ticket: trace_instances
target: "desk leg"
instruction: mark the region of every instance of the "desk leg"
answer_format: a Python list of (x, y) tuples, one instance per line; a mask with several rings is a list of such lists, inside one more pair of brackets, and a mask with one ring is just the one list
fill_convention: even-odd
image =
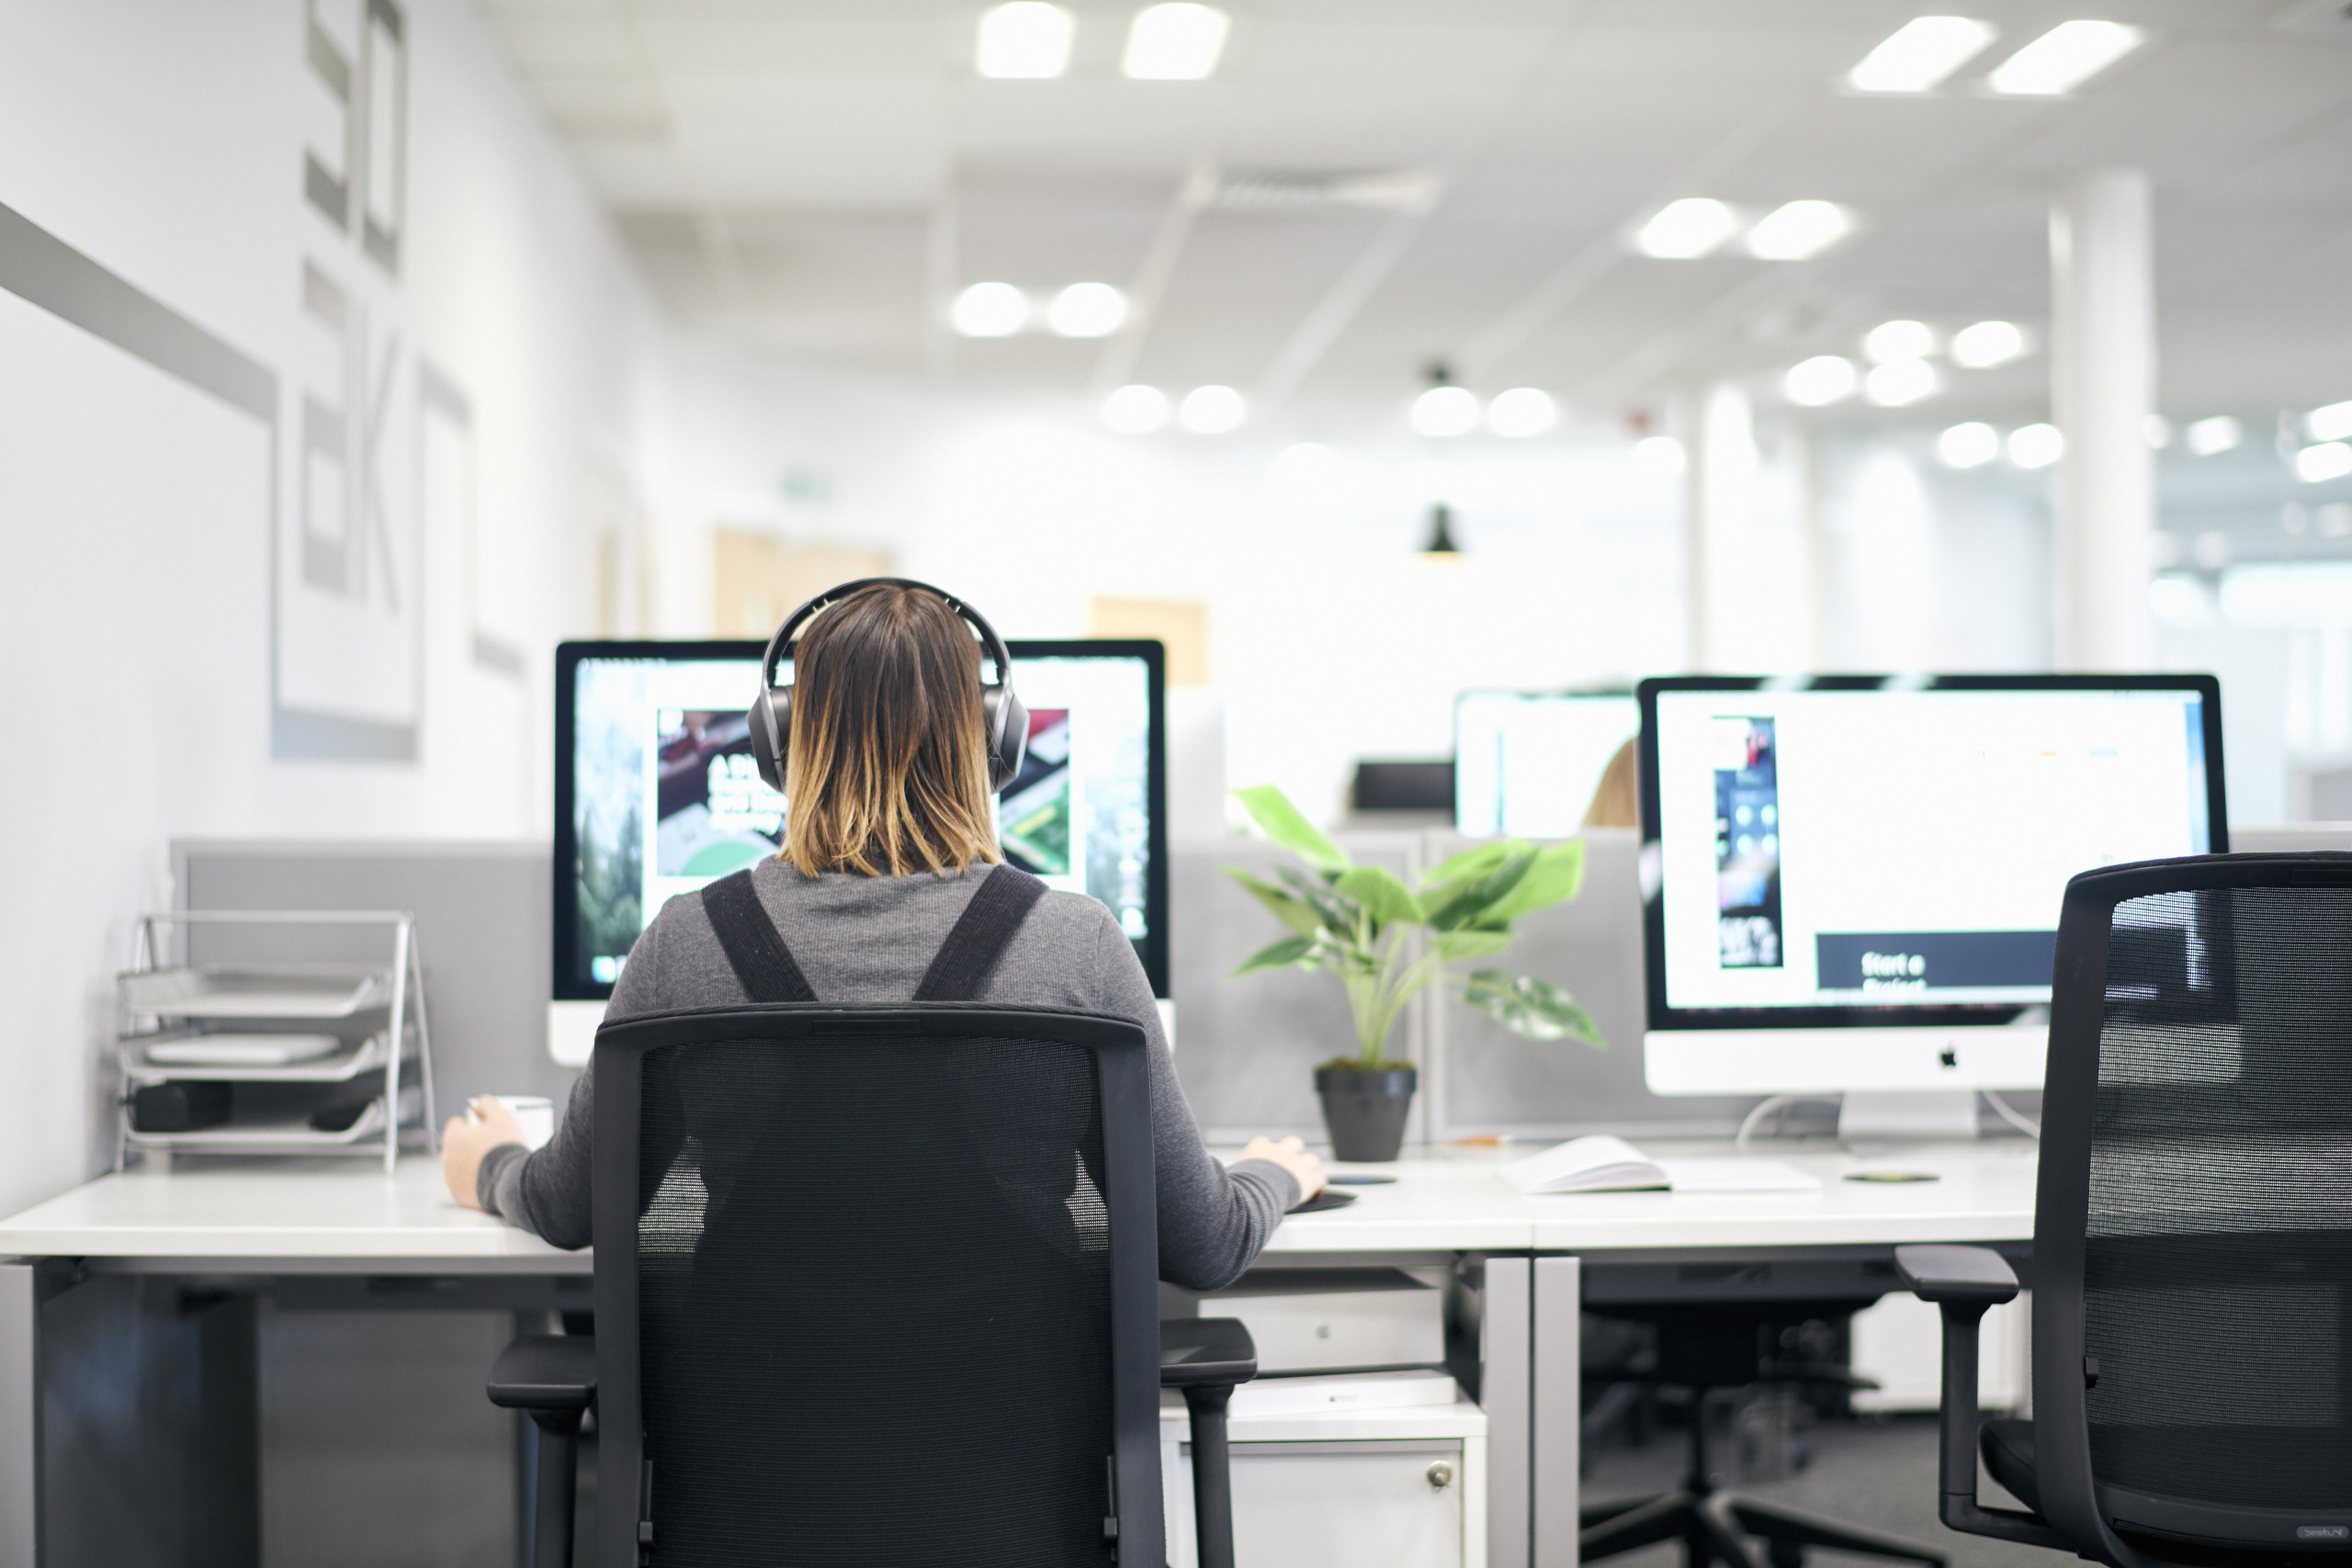
[(35, 1265), (22, 1261), (0, 1262), (0, 1562), (33, 1565), (40, 1562), (39, 1500), (40, 1484), (39, 1449), (40, 1386), (38, 1351), (39, 1293)]
[(1487, 1561), (1491, 1568), (1530, 1568), (1530, 1365), (1531, 1260), (1525, 1258), (1496, 1258), (1484, 1262), (1480, 1318), (1480, 1404), (1488, 1419)]
[(1530, 1465), (1531, 1568), (1575, 1568), (1578, 1561), (1580, 1440), (1580, 1259), (1571, 1257), (1545, 1257), (1533, 1259), (1532, 1321), (1532, 1450)]

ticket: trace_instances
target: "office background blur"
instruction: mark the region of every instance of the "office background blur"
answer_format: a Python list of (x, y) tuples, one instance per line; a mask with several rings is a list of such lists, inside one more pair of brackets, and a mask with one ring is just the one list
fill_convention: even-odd
[[(167, 905), (174, 836), (545, 837), (550, 804), (550, 651), (562, 637), (763, 634), (806, 588), (882, 567), (955, 587), (1017, 637), (1163, 629), (1178, 645), (1179, 836), (1221, 829), (1209, 784), (1273, 782), (1332, 821), (1357, 759), (1445, 757), (1459, 691), (1607, 685), (1671, 670), (2034, 670), (2096, 661), (2214, 671), (2223, 676), (2233, 818), (2248, 825), (2352, 814), (2352, 22), (2338, 5), (2266, 0), (2100, 0), (2128, 47), (2066, 91), (2002, 91), (1987, 73), (2077, 12), (2022, 0), (1976, 6), (1987, 39), (1932, 87), (1864, 91), (1850, 73), (1914, 13), (1881, 0), (1237, 0), (1204, 78), (1129, 75), (1133, 6), (1076, 5), (1057, 72), (985, 75), (981, 6), (927, 0), (259, 0), (0, 7), (0, 720), (9, 896), (0, 914), (0, 1204), (15, 1209), (110, 1156), (109, 995), (136, 910)], [(2133, 608), (2099, 654), (2068, 659), (2064, 505), (2053, 421), (2052, 212), (2108, 224), (2123, 278), (2153, 276), (2153, 333), (2081, 350), (2099, 367), (2154, 354), (2142, 465), (2148, 492), (2088, 534), (2099, 592)]]

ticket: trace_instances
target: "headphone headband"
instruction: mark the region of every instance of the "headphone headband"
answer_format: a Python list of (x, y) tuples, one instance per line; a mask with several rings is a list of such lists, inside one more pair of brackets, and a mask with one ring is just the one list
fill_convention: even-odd
[(998, 685), (1010, 684), (1011, 660), (1008, 647), (983, 615), (957, 597), (933, 585), (915, 580), (898, 577), (879, 576), (845, 581), (809, 599), (790, 614), (770, 641), (762, 662), (761, 683), (763, 692), (773, 689), (776, 668), (790, 647), (796, 631), (820, 610), (868, 586), (888, 585), (921, 590), (938, 597), (979, 634), (984, 650), (996, 666)]
[(761, 665), (761, 689), (747, 716), (754, 758), (763, 781), (783, 793), (790, 729), (791, 689), (775, 686), (776, 671), (799, 628), (822, 609), (866, 587), (887, 585), (922, 591), (938, 598), (979, 636), (984, 652), (996, 665), (996, 681), (980, 688), (990, 792), (1001, 792), (1018, 776), (1027, 746), (1027, 715), (1012, 689), (1011, 658), (1008, 646), (983, 615), (964, 602), (932, 584), (899, 577), (874, 577), (847, 581), (809, 599), (789, 615), (769, 642)]

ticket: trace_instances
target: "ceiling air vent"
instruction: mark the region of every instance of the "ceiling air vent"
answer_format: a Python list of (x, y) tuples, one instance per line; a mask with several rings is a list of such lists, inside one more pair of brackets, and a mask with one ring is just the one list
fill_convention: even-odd
[(1437, 196), (1440, 182), (1430, 171), (1405, 168), (1372, 170), (1224, 169), (1216, 174), (1209, 204), (1218, 209), (1280, 212), (1350, 208), (1412, 213), (1427, 210)]

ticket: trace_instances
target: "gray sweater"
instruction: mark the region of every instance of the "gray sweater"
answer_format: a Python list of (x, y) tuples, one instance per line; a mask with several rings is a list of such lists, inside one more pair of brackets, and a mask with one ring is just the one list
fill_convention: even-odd
[[(1178, 1081), (1148, 980), (1129, 943), (1104, 906), (1083, 896), (1050, 891), (1030, 911), (976, 999), (996, 1004), (1058, 1006), (1132, 1018), (1148, 1035), (1154, 1139), (1160, 1276), (1190, 1290), (1214, 1290), (1235, 1280), (1256, 1258), (1285, 1211), (1301, 1197), (1295, 1177), (1272, 1162), (1245, 1160), (1227, 1169), (1207, 1154)], [(753, 886), (815, 994), (827, 1003), (889, 1003), (908, 1000), (988, 868), (951, 880), (924, 874), (895, 878), (830, 873), (812, 879), (771, 858), (753, 868)], [(591, 1239), (590, 1138), (594, 1072), (578, 1080), (554, 1140), (536, 1153), (510, 1144), (490, 1150), (480, 1169), (476, 1191), (483, 1208), (562, 1247), (582, 1247)], [(747, 1001), (697, 897), (672, 898), (639, 938), (607, 1008), (607, 1018)]]

